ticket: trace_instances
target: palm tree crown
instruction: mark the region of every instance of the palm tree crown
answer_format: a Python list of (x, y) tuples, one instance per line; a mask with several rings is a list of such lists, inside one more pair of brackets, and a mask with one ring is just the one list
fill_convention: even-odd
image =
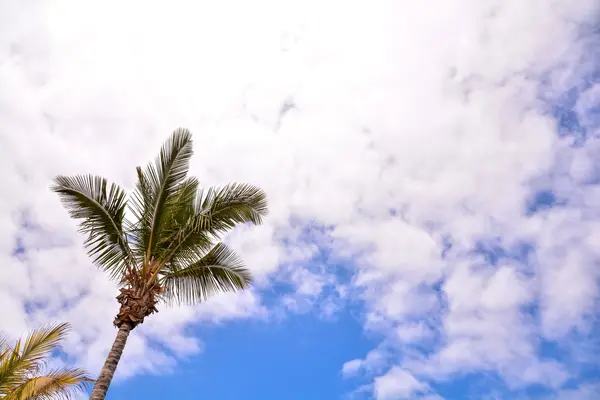
[(25, 340), (19, 339), (14, 345), (10, 345), (6, 339), (0, 339), (0, 399), (7, 400), (36, 400), (69, 399), (75, 394), (82, 391), (92, 381), (84, 370), (76, 368), (62, 368), (49, 370), (44, 368), (52, 351), (56, 349), (67, 333), (69, 326), (64, 324), (51, 325), (32, 331)]
[[(245, 183), (232, 183), (219, 188), (200, 189), (198, 179), (187, 176), (193, 151), (191, 133), (184, 129), (177, 129), (163, 145), (157, 158), (144, 169), (137, 167), (137, 185), (129, 200), (124, 190), (101, 177), (83, 175), (71, 177), (59, 176), (55, 178), (52, 190), (58, 194), (71, 217), (80, 220), (80, 231), (87, 236), (84, 244), (96, 265), (104, 270), (119, 284), (121, 293), (117, 298), (121, 306), (114, 322), (115, 326), (128, 332), (144, 321), (145, 317), (157, 311), (156, 307), (159, 301), (174, 304), (196, 304), (219, 292), (240, 290), (248, 287), (253, 279), (236, 253), (220, 241), (221, 236), (238, 224), (260, 224), (267, 213), (266, 194), (259, 188)], [(112, 362), (115, 368), (118, 358)], [(131, 213), (126, 218), (126, 209)], [(101, 384), (100, 377), (96, 386)]]

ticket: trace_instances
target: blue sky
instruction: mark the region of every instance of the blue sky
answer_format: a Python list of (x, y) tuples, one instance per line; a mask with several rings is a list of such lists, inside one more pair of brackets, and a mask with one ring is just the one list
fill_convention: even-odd
[(190, 172), (206, 186), (243, 180), (261, 186), (269, 194), (270, 216), (261, 227), (239, 227), (226, 238), (255, 274), (255, 287), (245, 293), (220, 295), (199, 306), (162, 309), (132, 333), (107, 398), (184, 399), (517, 400), (592, 400), (600, 394), (598, 305), (600, 300), (600, 63), (598, 27), (599, 4), (594, 0), (543, 2), (458, 0), (450, 5), (388, 0), (345, 2), (336, 1), (174, 1), (164, 5), (125, 1), (82, 1), (0, 2), (0, 121), (0, 163), (8, 189), (0, 194), (0, 261), (0, 301), (5, 310), (0, 329), (13, 338), (49, 321), (67, 321), (74, 327), (64, 346), (63, 359), (97, 373), (113, 340), (117, 288), (87, 258), (75, 226), (48, 187), (56, 174), (98, 173), (130, 190), (134, 187), (135, 167), (151, 160), (171, 130), (181, 125), (193, 131), (195, 152)]
[[(324, 321), (309, 315), (300, 316), (278, 323), (242, 322), (219, 327), (196, 328), (196, 333), (204, 339), (208, 346), (201, 356), (179, 365), (172, 376), (137, 378), (117, 386), (112, 395), (116, 398), (128, 398), (137, 394), (157, 399), (166, 396), (182, 398), (194, 398), (198, 395), (216, 399), (248, 399), (261, 398), (270, 399), (341, 398), (353, 389), (353, 383), (343, 380), (339, 366), (349, 359), (360, 357), (371, 348), (374, 342), (365, 337), (360, 324), (355, 317), (345, 312), (334, 320)], [(197, 387), (199, 391), (195, 395), (193, 387)], [(139, 393), (140, 386), (144, 388), (143, 393)]]

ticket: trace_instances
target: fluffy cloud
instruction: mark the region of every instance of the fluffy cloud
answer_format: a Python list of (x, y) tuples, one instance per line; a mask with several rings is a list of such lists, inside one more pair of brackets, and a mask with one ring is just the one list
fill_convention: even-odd
[[(433, 384), (464, 373), (487, 371), (499, 374), (511, 389), (536, 383), (552, 388), (573, 377), (569, 367), (540, 354), (540, 340), (565, 342), (590, 330), (597, 308), (598, 212), (598, 87), (583, 81), (594, 70), (593, 37), (585, 33), (599, 13), (597, 1), (461, 1), (450, 4), (385, 0), (365, 2), (303, 1), (140, 2), (0, 1), (0, 165), (4, 172), (0, 241), (0, 300), (7, 310), (0, 327), (15, 335), (46, 319), (67, 319), (75, 325), (68, 352), (96, 370), (114, 334), (110, 323), (116, 310), (115, 289), (85, 258), (74, 226), (47, 187), (52, 175), (88, 172), (103, 175), (131, 189), (134, 167), (152, 158), (166, 134), (179, 125), (195, 131), (196, 152), (191, 171), (207, 185), (240, 179), (263, 186), (270, 195), (272, 214), (266, 226), (238, 230), (229, 238), (258, 276), (259, 290), (280, 279), (298, 288), (281, 301), (288, 311), (305, 312), (322, 303), (334, 311), (347, 296), (358, 296), (365, 304), (365, 328), (385, 334), (376, 368), (367, 368), (369, 358), (345, 364), (346, 373), (362, 370), (373, 379), (374, 394), (382, 398), (410, 398), (412, 392), (435, 397)], [(258, 290), (237, 296), (220, 296), (200, 307), (164, 310), (135, 335), (127, 349), (121, 374), (169, 369), (179, 357), (202, 350), (202, 344), (185, 333), (189, 324), (268, 315)], [(307, 267), (322, 248), (348, 263), (354, 277), (350, 288), (336, 284), (335, 266)], [(565, 100), (578, 122), (561, 135), (550, 109), (572, 91), (581, 92), (577, 101)], [(551, 192), (561, 206), (530, 212), (536, 191)], [(585, 130), (589, 139), (572, 147), (572, 138)], [(416, 353), (411, 346), (422, 344), (429, 350)]]
[(376, 397), (380, 400), (404, 398), (414, 397), (414, 394), (422, 392), (427, 389), (428, 386), (419, 381), (410, 373), (398, 367), (394, 367), (383, 376), (376, 378), (374, 384)]

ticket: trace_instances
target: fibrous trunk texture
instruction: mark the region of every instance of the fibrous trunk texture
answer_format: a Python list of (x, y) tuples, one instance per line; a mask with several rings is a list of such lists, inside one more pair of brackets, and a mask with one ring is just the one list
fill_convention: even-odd
[(118, 330), (117, 335), (103, 367), (91, 393), (90, 400), (104, 400), (122, 354), (128, 337), (131, 330), (130, 325), (124, 324)]
[(89, 400), (104, 400), (122, 354), (129, 334), (136, 326), (142, 323), (147, 316), (157, 312), (156, 307), (161, 288), (153, 287), (144, 292), (130, 288), (122, 288), (117, 299), (121, 306), (117, 315), (114, 321), (114, 325), (119, 328), (115, 340), (104, 365), (97, 380)]
[(130, 325), (132, 329), (143, 322), (144, 318), (156, 312), (157, 312), (156, 306), (158, 301), (157, 297), (160, 292), (160, 289), (154, 287), (139, 295), (139, 291), (132, 288), (124, 288), (120, 289), (120, 293), (117, 299), (121, 306), (119, 312), (114, 321), (114, 325), (118, 327), (122, 326), (124, 324)]

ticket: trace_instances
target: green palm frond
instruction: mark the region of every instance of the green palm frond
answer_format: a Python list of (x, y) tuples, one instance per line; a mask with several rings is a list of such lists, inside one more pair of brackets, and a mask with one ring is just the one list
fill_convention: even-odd
[(192, 177), (186, 179), (179, 187), (175, 196), (173, 196), (173, 201), (169, 205), (169, 209), (172, 215), (171, 221), (174, 225), (167, 228), (176, 228), (185, 224), (195, 213), (194, 203), (199, 189), (199, 182), (197, 178)]
[(150, 225), (150, 210), (152, 202), (150, 186), (145, 178), (141, 167), (137, 167), (136, 171), (138, 179), (136, 184), (136, 188), (131, 197), (129, 208), (134, 218), (133, 222), (127, 222), (128, 226), (127, 230), (131, 237), (131, 245), (138, 264), (143, 264), (146, 256), (146, 245), (149, 239)]
[(174, 214), (172, 207), (178, 204), (174, 201), (179, 187), (184, 180), (189, 170), (189, 162), (193, 154), (191, 133), (185, 129), (177, 129), (163, 145), (159, 154), (154, 163), (150, 163), (145, 170), (138, 168), (138, 180), (136, 188), (131, 204), (131, 209), (136, 219), (134, 223), (136, 228), (134, 236), (135, 251), (138, 262), (142, 263), (145, 268), (154, 254), (157, 244), (165, 240), (164, 228), (168, 228), (172, 225), (169, 220)]
[(268, 208), (267, 197), (264, 191), (258, 187), (244, 183), (232, 183), (221, 187), (208, 189), (205, 193), (201, 191), (198, 195), (196, 203), (196, 213), (208, 216), (211, 220), (213, 229), (217, 231), (226, 231), (231, 229), (238, 224), (251, 223), (258, 225), (262, 223), (262, 218), (268, 214)]
[(237, 291), (249, 287), (252, 281), (252, 277), (239, 256), (224, 244), (220, 243), (215, 246), (202, 258), (182, 268), (174, 264), (169, 264), (161, 273), (160, 282), (165, 289), (164, 297), (169, 302), (195, 304), (205, 300), (212, 295), (221, 292)]
[[(222, 233), (228, 231), (238, 224), (243, 223), (249, 223), (260, 224), (267, 213), (267, 205), (266, 194), (258, 187), (242, 183), (233, 183), (220, 188), (210, 188), (206, 192), (197, 190), (197, 181), (191, 181), (180, 185), (177, 196), (173, 196), (174, 205), (170, 205), (169, 228), (163, 229), (163, 238), (152, 254), (159, 263), (159, 269), (167, 264), (184, 265), (204, 254), (218, 241)], [(148, 284), (155, 279), (159, 271), (155, 270), (148, 281)], [(194, 190), (197, 192), (193, 200), (192, 195)]]
[(161, 240), (157, 244), (154, 252), (155, 258), (160, 259), (166, 249), (171, 245), (171, 241), (179, 235), (181, 235), (180, 231), (188, 226), (194, 219), (195, 213), (194, 202), (198, 191), (199, 183), (196, 178), (189, 178), (180, 184), (176, 194), (172, 197), (167, 206), (169, 214), (162, 230)]
[(113, 278), (119, 277), (128, 262), (132, 262), (132, 255), (125, 236), (123, 224), (125, 208), (127, 203), (125, 191), (115, 184), (108, 185), (106, 179), (97, 176), (87, 175), (80, 175), (71, 177), (57, 176), (51, 189), (59, 195), (63, 204), (73, 219), (83, 220), (79, 225), (79, 230), (88, 236), (85, 242), (89, 254), (97, 265), (110, 273)]
[(84, 392), (85, 388), (93, 381), (83, 369), (72, 369), (64, 368), (51, 371), (41, 376), (36, 376), (28, 379), (10, 392), (4, 399), (9, 400), (67, 400), (72, 399), (75, 394)]
[(214, 245), (214, 238), (210, 230), (210, 219), (201, 216), (193, 216), (183, 225), (164, 243), (164, 247), (158, 255), (159, 264), (163, 267), (170, 263), (178, 263), (178, 260), (184, 260), (184, 263), (191, 259), (194, 260), (198, 259), (198, 255), (207, 253)]

